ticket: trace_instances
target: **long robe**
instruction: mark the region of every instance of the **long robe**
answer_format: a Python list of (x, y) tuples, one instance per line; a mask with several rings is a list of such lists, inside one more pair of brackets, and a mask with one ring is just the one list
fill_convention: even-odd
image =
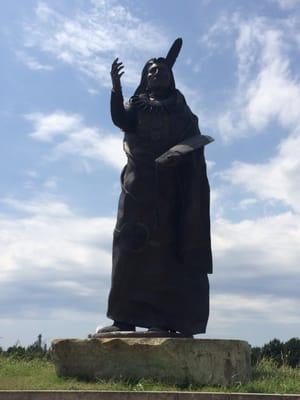
[(124, 108), (122, 94), (113, 92), (111, 98), (111, 111), (113, 122), (125, 132), (124, 141), (124, 149), (127, 155), (127, 163), (121, 174), (121, 185), (122, 189), (119, 201), (117, 221), (113, 241), (113, 262), (111, 291), (109, 296), (107, 316), (114, 320), (125, 322), (141, 327), (154, 327), (179, 331), (189, 334), (205, 333), (209, 312), (209, 284), (207, 274), (212, 272), (212, 260), (210, 234), (209, 199), (209, 186), (203, 147), (176, 158), (176, 162), (162, 165), (156, 159), (173, 146), (194, 135), (201, 135), (198, 125), (198, 119), (188, 107), (182, 94), (175, 89), (168, 99), (161, 101), (150, 100), (147, 95), (134, 96)]

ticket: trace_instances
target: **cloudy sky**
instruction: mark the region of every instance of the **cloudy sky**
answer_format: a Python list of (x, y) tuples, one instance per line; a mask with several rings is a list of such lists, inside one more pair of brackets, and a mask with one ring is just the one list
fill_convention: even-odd
[(258, 346), (275, 337), (284, 340), (300, 335), (299, 270), (300, 242), (300, 0), (190, 0), (186, 1), (80, 0), (23, 1), (11, 0), (2, 3), (0, 19), (1, 70), (0, 225), (0, 346), (6, 347), (15, 343), (30, 344), (40, 332), (48, 342), (55, 337), (83, 337), (108, 321), (105, 315), (111, 268), (111, 243), (119, 191), (119, 173), (126, 160), (122, 151), (122, 134), (112, 124), (109, 111), (110, 81), (109, 71), (112, 60), (117, 56), (124, 62), (126, 70), (123, 81), (124, 96), (129, 97), (137, 85), (144, 62), (152, 56), (164, 56), (175, 37), (182, 36), (184, 45), (174, 68), (177, 87), (183, 92), (189, 105), (198, 116), (201, 131), (216, 138), (206, 149), (212, 200), (211, 214), (214, 263), (214, 274), (211, 278), (211, 311), (206, 338), (240, 338)]

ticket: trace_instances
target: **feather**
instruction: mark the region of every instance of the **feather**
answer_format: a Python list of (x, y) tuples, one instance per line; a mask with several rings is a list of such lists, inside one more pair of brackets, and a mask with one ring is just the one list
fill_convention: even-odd
[(172, 68), (181, 49), (183, 41), (182, 42), (182, 38), (177, 38), (172, 45), (166, 57), (166, 63), (170, 66), (168, 67)]

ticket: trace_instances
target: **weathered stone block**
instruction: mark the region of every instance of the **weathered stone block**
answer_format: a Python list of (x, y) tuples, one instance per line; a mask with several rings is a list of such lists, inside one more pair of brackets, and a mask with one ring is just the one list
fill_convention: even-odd
[(200, 385), (229, 385), (235, 382), (243, 383), (249, 380), (251, 375), (250, 354), (250, 347), (247, 342), (238, 340), (183, 339), (165, 338), (108, 338), (104, 339), (77, 340), (73, 339), (59, 339), (52, 342), (56, 371), (59, 376), (88, 378), (89, 379), (135, 379), (148, 378), (165, 382), (181, 384), (190, 383)]

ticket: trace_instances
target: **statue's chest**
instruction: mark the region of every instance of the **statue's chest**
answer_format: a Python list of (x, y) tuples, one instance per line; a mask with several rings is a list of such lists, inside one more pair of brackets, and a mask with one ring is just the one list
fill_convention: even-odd
[(140, 140), (146, 145), (156, 147), (157, 145), (167, 148), (176, 144), (183, 139), (184, 134), (188, 121), (187, 117), (185, 113), (179, 113), (159, 112), (139, 111), (137, 118), (137, 126), (136, 133)]
[(172, 126), (170, 115), (166, 113), (160, 112), (139, 111), (137, 121), (137, 135), (146, 142), (153, 142), (160, 141), (168, 139), (171, 133), (171, 124)]

